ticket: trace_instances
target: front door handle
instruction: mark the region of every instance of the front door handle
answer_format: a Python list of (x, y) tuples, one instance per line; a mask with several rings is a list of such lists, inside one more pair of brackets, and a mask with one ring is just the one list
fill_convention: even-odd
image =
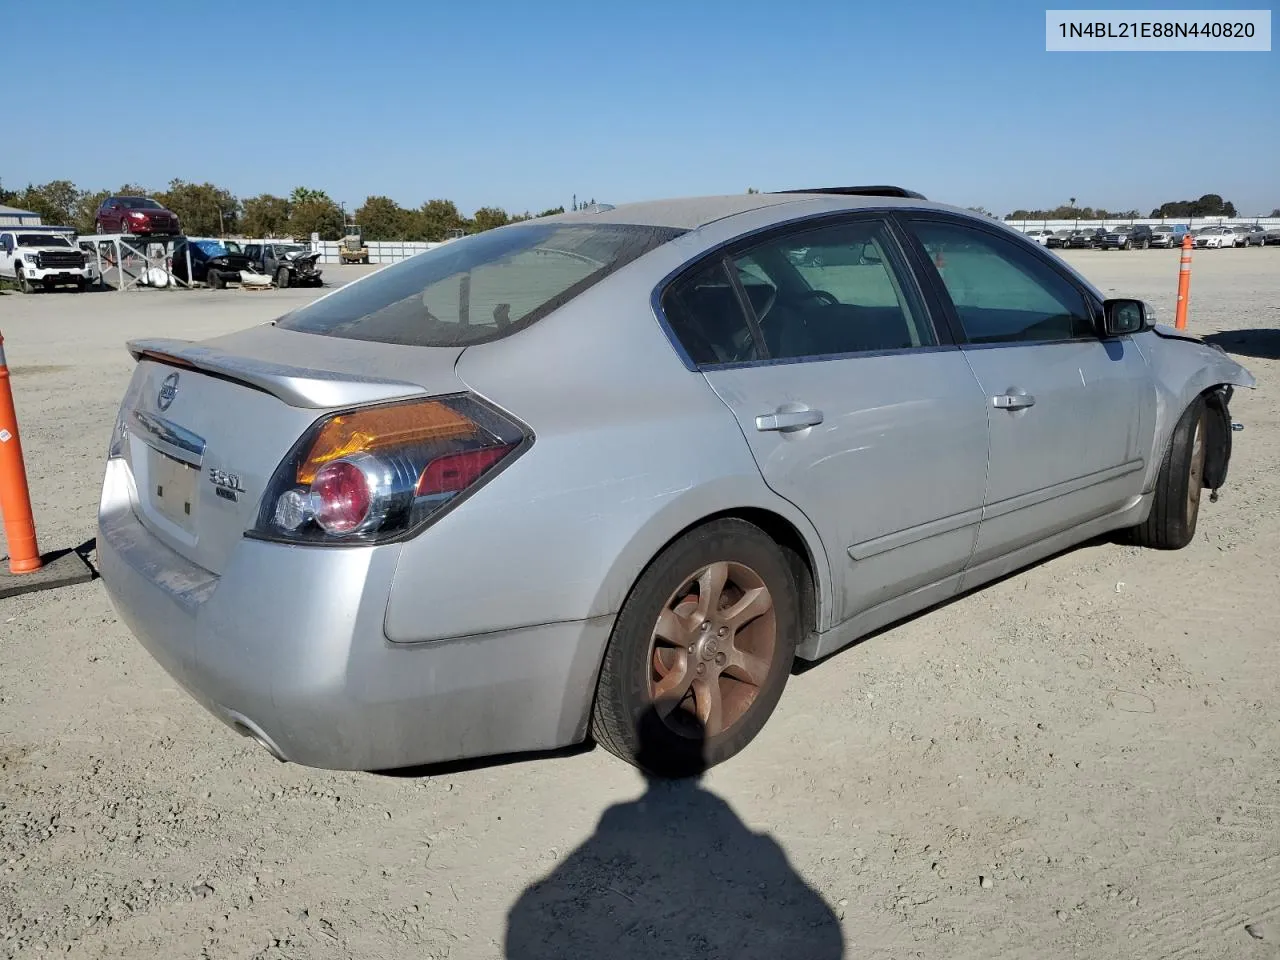
[(802, 410), (800, 411), (777, 411), (773, 413), (756, 417), (756, 427), (758, 431), (781, 431), (794, 430), (814, 426), (823, 422), (823, 415), (821, 411), (815, 410)]
[(992, 406), (999, 409), (1016, 410), (1028, 408), (1035, 404), (1035, 399), (1032, 395), (1013, 393), (1007, 393), (991, 397)]

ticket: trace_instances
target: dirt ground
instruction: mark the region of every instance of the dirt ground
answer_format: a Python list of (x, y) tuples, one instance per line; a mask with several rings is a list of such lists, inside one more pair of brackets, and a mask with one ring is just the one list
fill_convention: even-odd
[[(1260, 388), (1238, 392), (1232, 413), (1245, 424), (1221, 502), (1204, 504), (1197, 541), (1183, 552), (1150, 552), (1108, 543), (1088, 545), (878, 635), (791, 679), (778, 711), (754, 745), (695, 785), (651, 785), (602, 751), (404, 776), (323, 772), (279, 763), (196, 707), (126, 633), (99, 583), (0, 601), (0, 952), (3, 956), (278, 958), (708, 957), (917, 958), (1280, 958), (1280, 612), (1280, 386), (1280, 249), (1196, 252), (1190, 331), (1216, 335), (1255, 372)], [(314, 293), (272, 292), (0, 295), (0, 316), (19, 409), (42, 548), (71, 547), (91, 539), (108, 432), (132, 366), (122, 341), (141, 334), (198, 338), (264, 321)], [(1147, 298), (1171, 322), (1178, 252), (1083, 252), (1067, 255), (1105, 291)]]

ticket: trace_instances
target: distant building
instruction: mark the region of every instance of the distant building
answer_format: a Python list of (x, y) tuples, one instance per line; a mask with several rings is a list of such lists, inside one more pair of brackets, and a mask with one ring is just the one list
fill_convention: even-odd
[(41, 225), (41, 216), (35, 212), (2, 205), (0, 205), (0, 226), (36, 226)]

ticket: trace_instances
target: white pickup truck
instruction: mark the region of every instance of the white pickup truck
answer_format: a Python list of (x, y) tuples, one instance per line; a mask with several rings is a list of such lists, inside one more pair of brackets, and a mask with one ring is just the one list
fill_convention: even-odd
[(33, 292), (38, 285), (49, 291), (60, 285), (72, 285), (80, 291), (98, 281), (96, 268), (91, 258), (75, 242), (75, 233), (36, 228), (12, 227), (0, 227), (0, 278), (12, 281), (25, 293)]

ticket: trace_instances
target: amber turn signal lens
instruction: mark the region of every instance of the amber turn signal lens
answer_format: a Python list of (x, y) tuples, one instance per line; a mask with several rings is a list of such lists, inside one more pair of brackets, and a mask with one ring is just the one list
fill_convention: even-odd
[(391, 447), (431, 441), (470, 437), (476, 433), (476, 425), (465, 416), (438, 401), (423, 401), (362, 410), (334, 417), (325, 423), (298, 469), (296, 479), (299, 484), (310, 484), (321, 466), (329, 462), (360, 452), (373, 452)]

